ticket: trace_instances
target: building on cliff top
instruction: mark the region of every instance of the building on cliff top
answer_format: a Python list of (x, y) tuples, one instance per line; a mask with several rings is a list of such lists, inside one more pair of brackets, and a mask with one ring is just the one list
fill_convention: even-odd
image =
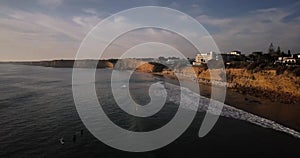
[(195, 66), (198, 66), (204, 64), (205, 64), (209, 61), (212, 60), (216, 60), (217, 56), (216, 57), (216, 53), (211, 51), (212, 52), (206, 53), (197, 54), (195, 58), (195, 62), (193, 62), (194, 67)]

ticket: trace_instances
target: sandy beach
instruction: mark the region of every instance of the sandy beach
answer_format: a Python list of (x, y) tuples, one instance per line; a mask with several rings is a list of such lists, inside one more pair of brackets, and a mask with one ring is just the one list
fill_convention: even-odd
[[(291, 103), (289, 104), (271, 101), (270, 99), (262, 97), (256, 97), (252, 95), (246, 94), (242, 94), (233, 89), (227, 88), (226, 95), (225, 104), (232, 106), (237, 108), (254, 114), (274, 121), (281, 124), (293, 129), (300, 131), (300, 106), (296, 103)], [(203, 83), (199, 83), (200, 91), (201, 96), (210, 97), (211, 93), (211, 86)], [(176, 83), (176, 79), (174, 76), (165, 74), (163, 75), (159, 75), (168, 79), (168, 82)]]

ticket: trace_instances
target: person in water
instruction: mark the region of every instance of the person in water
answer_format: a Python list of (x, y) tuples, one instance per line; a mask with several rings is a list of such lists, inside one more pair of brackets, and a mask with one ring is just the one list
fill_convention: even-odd
[(76, 142), (76, 135), (74, 133), (73, 138), (73, 142)]
[(64, 140), (64, 138), (60, 138), (59, 140), (62, 145), (65, 143)]

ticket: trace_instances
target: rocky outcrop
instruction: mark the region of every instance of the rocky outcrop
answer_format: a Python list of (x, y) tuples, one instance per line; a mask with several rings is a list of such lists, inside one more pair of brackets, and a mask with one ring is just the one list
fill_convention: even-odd
[(290, 74), (286, 73), (279, 75), (276, 74), (276, 70), (265, 70), (258, 72), (251, 72), (245, 69), (226, 69), (227, 81), (230, 83), (234, 83), (234, 88), (240, 93), (245, 93), (253, 95), (259, 97), (266, 97), (274, 101), (277, 101), (285, 103), (294, 103), (300, 100), (300, 77), (297, 77)]
[(143, 60), (131, 59), (120, 59), (122, 60), (118, 60), (118, 62), (114, 65), (114, 69), (119, 70), (133, 70), (137, 71), (150, 73), (157, 72), (162, 72), (165, 68), (166, 70), (166, 66), (163, 65), (158, 63), (142, 61)]
[[(248, 94), (257, 97), (267, 98), (275, 102), (288, 103), (295, 103), (300, 101), (300, 78), (286, 72), (277, 76), (276, 70), (263, 70), (259, 72), (252, 72), (242, 68), (238, 69), (231, 68), (224, 70), (227, 72), (222, 71), (219, 69), (210, 69), (199, 67), (188, 67), (180, 69), (176, 69), (175, 72), (186, 77), (191, 77), (196, 74), (199, 82), (199, 83), (211, 85), (211, 82), (214, 81), (214, 83), (220, 83), (220, 85), (226, 84), (227, 87), (239, 93), (244, 94)], [(168, 76), (172, 78), (176, 78), (174, 71), (166, 70), (161, 72), (161, 74)]]
[(244, 94), (249, 94), (258, 97), (264, 97), (277, 102), (290, 103), (294, 103), (299, 101), (300, 95), (300, 77), (295, 76), (286, 72), (282, 74), (276, 74), (276, 70), (262, 70), (258, 72), (249, 71), (245, 68), (232, 68), (226, 69), (226, 73), (225, 73), (219, 69), (208, 69), (204, 67), (182, 67), (170, 70), (165, 66), (161, 64), (152, 62), (135, 59), (121, 59), (117, 60), (77, 60), (75, 63), (74, 60), (56, 60), (50, 61), (28, 62), (18, 62), (18, 64), (35, 65), (40, 66), (64, 68), (73, 68), (73, 66), (79, 68), (93, 68), (96, 64), (98, 68), (113, 68), (117, 70), (132, 70), (149, 73), (154, 73), (162, 75), (166, 75), (169, 77), (176, 79), (175, 72), (185, 77), (192, 77), (196, 75), (200, 83), (211, 84), (211, 81), (225, 83), (227, 87), (232, 89), (239, 93)]
[(106, 60), (98, 60), (100, 61), (96, 60), (78, 60), (78, 62), (77, 60), (73, 66), (77, 68), (94, 68), (95, 66), (96, 64), (97, 66), (97, 68), (113, 68), (114, 66), (114, 64), (113, 63)]

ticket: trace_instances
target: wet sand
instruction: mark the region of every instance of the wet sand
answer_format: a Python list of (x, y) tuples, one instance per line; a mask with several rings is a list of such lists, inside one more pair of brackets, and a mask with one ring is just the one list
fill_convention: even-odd
[[(237, 92), (233, 89), (231, 89), (227, 88), (226, 95), (225, 104), (232, 106), (259, 116), (272, 120), (285, 126), (291, 128), (295, 130), (300, 131), (300, 108), (299, 103), (286, 104), (272, 101), (270, 99), (262, 97), (258, 97), (252, 96), (248, 94), (242, 94)], [(200, 91), (201, 96), (210, 97), (211, 93), (211, 86), (209, 85), (199, 83)], [(177, 83), (176, 78), (167, 75), (163, 75), (163, 77), (167, 79), (169, 83), (170, 82)]]
[(229, 105), (233, 106), (246, 111), (257, 115), (274, 121), (279, 123), (296, 130), (300, 132), (300, 107), (297, 103), (287, 104), (275, 102), (265, 98), (260, 98), (248, 95), (249, 94), (242, 94), (235, 92), (231, 89), (228, 89), (227, 91), (225, 103)]

